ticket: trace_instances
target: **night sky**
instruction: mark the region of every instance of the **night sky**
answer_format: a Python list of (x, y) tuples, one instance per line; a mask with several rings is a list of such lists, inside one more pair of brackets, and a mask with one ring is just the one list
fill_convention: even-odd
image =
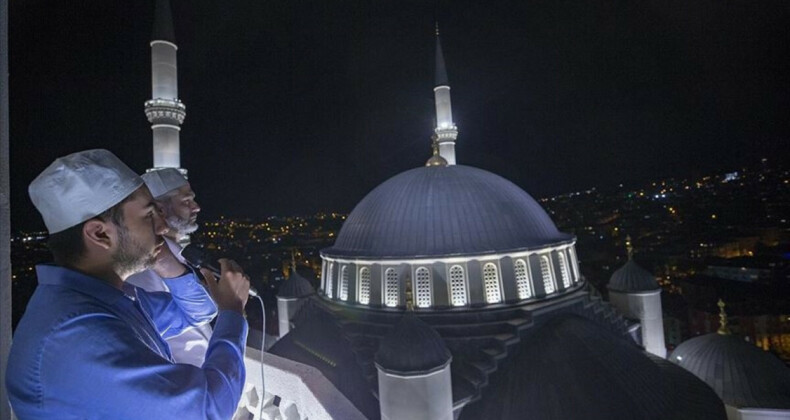
[[(349, 211), (368, 191), (395, 174), (423, 164), (430, 155), (433, 111), (434, 17), (438, 16), (452, 93), (454, 118), (460, 132), (456, 149), (459, 163), (479, 167), (507, 177), (537, 198), (596, 186), (603, 189), (671, 176), (682, 178), (738, 168), (762, 159), (787, 160), (790, 134), (790, 2), (781, 1), (452, 1), (368, 1), (172, 0), (179, 65), (179, 96), (188, 108), (181, 134), (181, 158), (207, 217), (309, 214), (318, 211)], [(10, 0), (10, 65), (12, 230), (44, 227), (27, 196), (27, 184), (55, 158), (84, 148), (107, 147), (138, 172), (152, 164), (152, 135), (142, 105), (150, 96), (150, 38), (155, 1), (86, 0), (70, 1)]]

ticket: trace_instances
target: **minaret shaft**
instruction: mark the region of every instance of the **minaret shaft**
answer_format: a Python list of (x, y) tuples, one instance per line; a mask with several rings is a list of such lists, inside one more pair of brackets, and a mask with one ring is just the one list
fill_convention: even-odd
[(168, 0), (157, 0), (153, 39), (150, 44), (151, 50), (152, 99), (145, 103), (145, 113), (152, 125), (153, 139), (153, 169), (168, 168), (177, 168), (186, 175), (186, 170), (180, 168), (180, 126), (183, 122), (186, 114), (184, 105), (178, 98), (177, 61), (177, 47), (173, 34), (171, 13)]
[(448, 165), (456, 165), (455, 147), (458, 131), (453, 121), (451, 101), (450, 88), (447, 76), (443, 54), (439, 38), (437, 25), (436, 42), (436, 86), (434, 90), (436, 113), (436, 125), (435, 129), (436, 141), (439, 147), (439, 155), (446, 160)]

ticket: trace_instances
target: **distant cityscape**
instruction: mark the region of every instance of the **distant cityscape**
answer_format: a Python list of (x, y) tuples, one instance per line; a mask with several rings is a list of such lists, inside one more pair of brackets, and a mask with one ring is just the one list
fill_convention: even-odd
[[(561, 231), (576, 235), (581, 274), (603, 295), (607, 294), (606, 286), (613, 272), (626, 262), (626, 237), (630, 237), (638, 264), (653, 273), (664, 290), (662, 299), (666, 342), (669, 349), (691, 337), (715, 331), (718, 327), (718, 298), (726, 302), (730, 325), (734, 332), (790, 363), (790, 171), (781, 164), (764, 159), (756, 165), (696, 179), (670, 179), (655, 180), (636, 188), (591, 189), (538, 199)], [(318, 288), (321, 269), (320, 250), (332, 245), (347, 215), (339, 213), (320, 213), (306, 216), (273, 216), (258, 218), (205, 220), (191, 240), (220, 255), (234, 258), (242, 264), (266, 302), (267, 332), (274, 335), (277, 328), (275, 296), (280, 283), (289, 276), (293, 264)], [(46, 232), (17, 232), (12, 238), (13, 327), (17, 324), (36, 285), (35, 264), (50, 261)], [(250, 322), (259, 322), (259, 315), (252, 309), (249, 315)]]

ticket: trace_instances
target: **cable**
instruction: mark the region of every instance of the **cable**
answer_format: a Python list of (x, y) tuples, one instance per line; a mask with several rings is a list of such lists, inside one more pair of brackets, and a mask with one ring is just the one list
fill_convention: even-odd
[(265, 398), (264, 371), (264, 362), (265, 340), (266, 320), (265, 307), (262, 298), (257, 294), (253, 296), (259, 301), (262, 315), (261, 336), (260, 356), (259, 357), (261, 380), (261, 392), (259, 404), (259, 414), (258, 419), (261, 420), (263, 419), (263, 410)]

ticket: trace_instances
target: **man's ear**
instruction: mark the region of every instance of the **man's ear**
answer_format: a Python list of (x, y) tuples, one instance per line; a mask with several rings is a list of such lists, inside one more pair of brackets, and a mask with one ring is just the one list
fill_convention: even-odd
[(87, 246), (96, 246), (106, 250), (111, 248), (115, 239), (115, 226), (110, 222), (106, 222), (97, 218), (86, 221), (83, 227), (83, 236)]

